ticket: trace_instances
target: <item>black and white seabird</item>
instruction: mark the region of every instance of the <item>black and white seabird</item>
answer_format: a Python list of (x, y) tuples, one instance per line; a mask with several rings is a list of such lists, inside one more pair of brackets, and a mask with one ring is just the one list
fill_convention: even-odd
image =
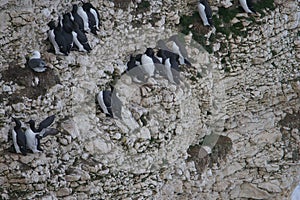
[(255, 13), (254, 9), (253, 11), (252, 1), (250, 0), (239, 0), (240, 3), (245, 12), (250, 13)]
[(31, 54), (33, 55), (29, 58), (28, 65), (33, 71), (38, 72), (44, 72), (46, 69), (46, 64), (41, 58), (40, 52), (39, 51), (35, 51)]
[(100, 17), (98, 12), (94, 6), (90, 3), (84, 3), (82, 7), (83, 9), (86, 13), (88, 17), (88, 21), (89, 27), (92, 33), (96, 35), (97, 35), (97, 31), (99, 30), (98, 28), (100, 24)]
[(68, 55), (69, 54), (73, 46), (73, 39), (72, 30), (73, 32), (72, 25), (68, 22), (70, 21), (65, 22), (65, 20), (62, 16), (62, 19), (59, 15), (59, 22), (57, 27), (59, 28), (57, 29), (61, 29), (61, 33), (64, 39), (64, 44), (66, 47)]
[(64, 30), (69, 33), (70, 31), (74, 39), (73, 40), (74, 44), (77, 46), (79, 51), (88, 52), (92, 51), (91, 50), (91, 48), (88, 42), (88, 40), (84, 32), (82, 32), (79, 28), (78, 24), (71, 20), (71, 13), (67, 13), (63, 15), (63, 19), (62, 22)]
[(82, 18), (78, 13), (77, 11), (78, 9), (78, 5), (74, 4), (71, 12), (71, 20), (75, 22), (78, 26), (81, 31), (83, 32), (85, 31), (84, 28), (84, 22)]
[(13, 145), (16, 152), (25, 155), (27, 154), (27, 152), (26, 137), (24, 132), (21, 127), (21, 122), (17, 119), (13, 117), (14, 122), (15, 120), (16, 125), (13, 129), (12, 131)]
[(212, 11), (207, 1), (208, 0), (200, 0), (198, 4), (198, 11), (201, 18), (203, 22), (204, 26), (213, 26), (212, 15)]
[(128, 62), (127, 61), (127, 66), (126, 73), (131, 77), (133, 81), (137, 83), (141, 83), (146, 81), (145, 78), (145, 73), (142, 68), (141, 65), (141, 58), (142, 54), (135, 55), (137, 56), (130, 55), (130, 58)]
[(49, 22), (48, 25), (50, 29), (48, 32), (48, 37), (50, 41), (54, 48), (54, 51), (56, 55), (67, 55), (66, 45), (65, 47), (64, 43), (64, 39), (62, 34), (61, 33), (62, 29), (57, 27), (55, 24), (55, 20), (54, 22), (53, 20)]
[(81, 18), (83, 21), (84, 27), (84, 31), (88, 32), (90, 31), (89, 24), (89, 19), (87, 14), (86, 11), (85, 12), (82, 6), (77, 6), (77, 13)]
[(185, 65), (191, 66), (191, 64), (188, 60), (188, 54), (184, 44), (179, 39), (178, 35), (174, 35), (169, 38), (169, 41), (172, 41), (172, 48), (173, 52), (179, 55), (179, 62), (182, 66), (182, 64), (187, 64)]
[(51, 115), (45, 119), (40, 123), (38, 128), (35, 127), (35, 121), (31, 120), (28, 122), (30, 125), (26, 130), (25, 132), (27, 144), (27, 147), (34, 153), (40, 152), (43, 151), (40, 146), (40, 139), (47, 136), (48, 135), (55, 135), (59, 132), (55, 129), (52, 129), (48, 128), (53, 122), (55, 118), (55, 115)]
[(101, 109), (106, 115), (107, 116), (114, 118), (115, 116), (121, 119), (122, 102), (120, 100), (117, 96), (115, 92), (114, 93), (114, 89), (112, 86), (111, 91), (108, 90), (100, 91), (97, 96), (97, 100), (99, 104)]
[(149, 56), (153, 61), (154, 64), (161, 64), (162, 63), (160, 59), (155, 56), (155, 52), (154, 52), (153, 48), (147, 48), (145, 54)]
[(162, 58), (165, 56), (168, 58), (174, 57), (178, 64), (180, 64), (179, 59), (180, 58), (179, 55), (171, 51), (162, 49), (159, 49), (157, 52), (157, 57)]
[(179, 61), (179, 55), (176, 53), (175, 53), (171, 50), (167, 46), (165, 41), (160, 39), (160, 40), (157, 41), (157, 45), (156, 46), (158, 49), (156, 56), (162, 61), (162, 59), (163, 55), (164, 55), (169, 58), (173, 56), (175, 57), (179, 64), (180, 64)]
[(170, 57), (168, 57), (162, 53), (161, 55), (163, 60), (163, 72), (165, 72), (161, 75), (168, 77), (166, 78), (171, 82), (169, 83), (176, 84), (180, 84), (179, 73), (179, 65), (177, 61), (176, 62), (176, 57), (174, 55)]
[(60, 19), (59, 22), (57, 26), (56, 26), (54, 21), (50, 21), (48, 24), (48, 25), (50, 29), (48, 32), (48, 36), (50, 41), (54, 48), (55, 52), (55, 54), (60, 55), (67, 55), (69, 54), (73, 44), (73, 36), (68, 34), (66, 34), (61, 25)]

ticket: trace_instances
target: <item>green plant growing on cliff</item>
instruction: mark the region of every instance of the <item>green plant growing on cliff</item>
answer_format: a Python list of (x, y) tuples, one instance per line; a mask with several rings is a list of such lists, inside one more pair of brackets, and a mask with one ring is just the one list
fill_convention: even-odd
[(220, 7), (218, 13), (218, 14), (224, 23), (228, 24), (240, 11), (238, 8), (228, 8)]
[(243, 31), (244, 27), (243, 24), (240, 22), (233, 24), (231, 22), (238, 13), (240, 13), (240, 12), (239, 8), (226, 8), (220, 7), (222, 8), (219, 8), (218, 16), (214, 15), (213, 18), (213, 20), (215, 24), (216, 32), (222, 33), (228, 37), (231, 33), (234, 36), (239, 36), (244, 37), (248, 34), (247, 33), (244, 29)]
[(202, 23), (201, 19), (198, 12), (195, 12), (191, 15), (185, 15), (181, 16), (180, 21), (179, 28), (182, 33), (187, 35), (191, 31), (193, 35), (193, 39), (200, 44), (210, 53), (212, 52), (212, 46), (206, 44), (206, 39), (205, 35), (208, 31), (208, 28), (203, 26)]
[(276, 10), (275, 9), (275, 7), (274, 0), (262, 0), (258, 2), (254, 4), (253, 3), (253, 7), (256, 12), (258, 12), (262, 13), (264, 9)]
[(150, 2), (148, 1), (143, 0), (143, 1), (140, 2), (142, 3), (139, 3), (137, 8), (138, 10), (143, 9), (141, 10), (146, 10), (150, 8)]

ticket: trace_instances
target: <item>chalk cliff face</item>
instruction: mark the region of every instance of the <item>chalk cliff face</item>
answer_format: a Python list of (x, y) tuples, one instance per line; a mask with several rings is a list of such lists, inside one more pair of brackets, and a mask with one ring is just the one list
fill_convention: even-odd
[[(72, 4), (80, 1), (4, 1), (0, 2), (0, 46), (1, 79), (0, 92), (0, 150), (2, 155), (0, 159), (0, 199), (56, 199), (60, 198), (77, 199), (127, 199), (131, 198), (162, 199), (287, 199), (299, 180), (300, 138), (300, 70), (299, 66), (300, 44), (299, 24), (300, 18), (298, 1), (275, 1), (273, 9), (265, 9), (252, 17), (239, 11), (229, 22), (233, 28), (238, 26), (239, 33), (225, 33), (227, 27), (217, 21), (215, 34), (195, 23), (188, 29), (207, 34), (203, 44), (191, 35), (183, 35), (194, 67), (183, 67), (181, 74), (181, 85), (175, 85), (160, 77), (150, 79), (148, 84), (142, 85), (134, 82), (124, 73), (130, 54), (143, 53), (147, 47), (154, 47), (159, 39), (164, 39), (181, 32), (182, 15), (192, 15), (197, 6), (191, 1), (94, 1), (90, 2), (99, 10), (102, 25), (97, 36), (88, 33), (88, 39), (93, 49), (89, 54), (74, 51), (68, 56), (58, 56), (48, 51), (50, 45), (47, 39), (48, 22), (71, 10)], [(46, 138), (41, 142), (45, 152), (24, 156), (9, 152), (12, 143), (10, 131), (13, 124), (11, 116), (16, 116), (24, 122), (33, 119), (43, 118), (56, 113), (54, 127), (61, 131), (58, 135)], [(122, 119), (107, 118), (95, 104), (95, 95), (106, 87), (112, 80), (115, 86), (117, 94), (123, 104)], [(44, 73), (36, 74), (25, 66), (26, 58), (34, 50), (39, 50), (50, 68)], [(210, 1), (216, 19), (222, 19), (221, 10), (237, 7), (234, 1), (222, 1), (218, 3)], [(210, 54), (204, 49), (212, 46)]]

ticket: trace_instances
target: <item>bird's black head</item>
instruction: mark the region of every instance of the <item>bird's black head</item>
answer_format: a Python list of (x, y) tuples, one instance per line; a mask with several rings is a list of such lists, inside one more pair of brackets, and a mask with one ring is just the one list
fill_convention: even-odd
[(31, 125), (34, 125), (35, 124), (34, 120), (31, 119), (27, 122), (25, 122)]
[(63, 19), (71, 20), (71, 14), (70, 13), (67, 13), (63, 14)]
[(56, 21), (52, 20), (48, 23), (48, 25), (50, 29), (51, 30), (55, 28), (56, 27), (55, 22)]
[(35, 121), (31, 119), (27, 122), (25, 122), (29, 124), (31, 129), (34, 129), (35, 123)]
[(93, 8), (92, 4), (87, 2), (88, 3), (84, 3), (83, 6), (82, 6), (84, 10), (90, 10), (88, 9)]
[(154, 56), (154, 50), (151, 48), (147, 48), (145, 54), (151, 57)]
[(77, 3), (76, 5), (75, 3), (72, 8), (73, 10), (72, 9), (73, 12), (77, 11), (78, 7)]
[(19, 128), (21, 127), (21, 122), (17, 119), (13, 117), (12, 117), (16, 124), (16, 127)]
[(164, 52), (166, 50), (160, 49), (159, 49), (157, 53), (157, 57), (158, 56), (164, 59), (166, 56)]

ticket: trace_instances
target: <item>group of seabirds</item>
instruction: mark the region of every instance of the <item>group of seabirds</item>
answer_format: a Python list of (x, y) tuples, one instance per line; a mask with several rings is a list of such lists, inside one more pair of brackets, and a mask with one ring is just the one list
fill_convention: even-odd
[(12, 117), (15, 123), (15, 125), (13, 129), (12, 130), (13, 148), (11, 148), (12, 152), (13, 152), (25, 155), (29, 152), (36, 153), (44, 151), (41, 147), (41, 139), (44, 138), (49, 135), (54, 135), (58, 134), (58, 130), (54, 128), (49, 128), (49, 127), (53, 122), (55, 118), (55, 115), (51, 115), (38, 124), (40, 125), (36, 129), (35, 122), (35, 121), (31, 119), (30, 121), (26, 122), (29, 126), (28, 125), (25, 131), (24, 130), (22, 124), (20, 120), (14, 117)]
[[(185, 43), (181, 39), (179, 35), (174, 35), (165, 41), (166, 40), (158, 40), (157, 44), (155, 49), (148, 47), (144, 53), (135, 55), (130, 55), (130, 58), (126, 65), (127, 67), (125, 73), (131, 77), (133, 82), (140, 84), (145, 84), (149, 78), (163, 77), (163, 78), (167, 79), (170, 84), (179, 85), (180, 83), (180, 73), (181, 69), (180, 66), (184, 65), (188, 66), (192, 66), (189, 60), (187, 51), (185, 47)], [(115, 117), (121, 118), (121, 114), (122, 104), (116, 94), (112, 85), (111, 86), (111, 90), (105, 90), (100, 92), (97, 96), (97, 101), (101, 109), (107, 116), (111, 117)], [(169, 43), (170, 48), (166, 45)]]
[(48, 25), (50, 29), (48, 32), (48, 37), (52, 45), (53, 45), (55, 54), (60, 55), (68, 55), (71, 50), (75, 48), (82, 52), (89, 52), (92, 50), (87, 38), (86, 33), (90, 32), (96, 35), (99, 30), (100, 22), (100, 17), (98, 12), (96, 8), (90, 3), (83, 3), (82, 6), (74, 4), (71, 12), (63, 14), (63, 17), (59, 16), (57, 26), (54, 20), (50, 21)]
[[(159, 40), (155, 50), (152, 48), (147, 48), (144, 54), (131, 55), (127, 65), (126, 73), (131, 76), (133, 81), (139, 83), (145, 83), (146, 80), (157, 75), (163, 76), (172, 84), (180, 85), (180, 66), (183, 65), (191, 66), (184, 43), (179, 39), (178, 35), (173, 35), (167, 41)], [(50, 29), (48, 32), (49, 39), (54, 48), (55, 55), (68, 55), (75, 46), (79, 51), (88, 52), (92, 50), (88, 42), (86, 34), (90, 32), (96, 35), (100, 24), (100, 18), (97, 9), (90, 3), (83, 3), (83, 5), (74, 5), (71, 12), (63, 14), (63, 16), (59, 18), (56, 26), (53, 20), (48, 23)], [(35, 128), (35, 123), (32, 119), (28, 122), (29, 126), (24, 133), (20, 119), (13, 118), (16, 124), (12, 131), (14, 152), (25, 155), (30, 151), (34, 153), (42, 151), (40, 144), (41, 139), (49, 135), (55, 135), (59, 132), (53, 128), (47, 128), (54, 122), (54, 114), (41, 122), (38, 128)], [(97, 101), (103, 113), (110, 117), (116, 117), (121, 118), (122, 103), (113, 91), (114, 89), (112, 85), (110, 90), (104, 90), (99, 92), (97, 96)], [(212, 11), (207, 0), (200, 0), (198, 4), (198, 12), (203, 22), (204, 26), (213, 26), (212, 15)], [(40, 51), (34, 51), (28, 62), (28, 66), (35, 72), (44, 72), (47, 68), (46, 64), (41, 58)], [(250, 0), (239, 0), (242, 7), (247, 13), (255, 13)], [(170, 49), (166, 44), (166, 42), (171, 42)]]

